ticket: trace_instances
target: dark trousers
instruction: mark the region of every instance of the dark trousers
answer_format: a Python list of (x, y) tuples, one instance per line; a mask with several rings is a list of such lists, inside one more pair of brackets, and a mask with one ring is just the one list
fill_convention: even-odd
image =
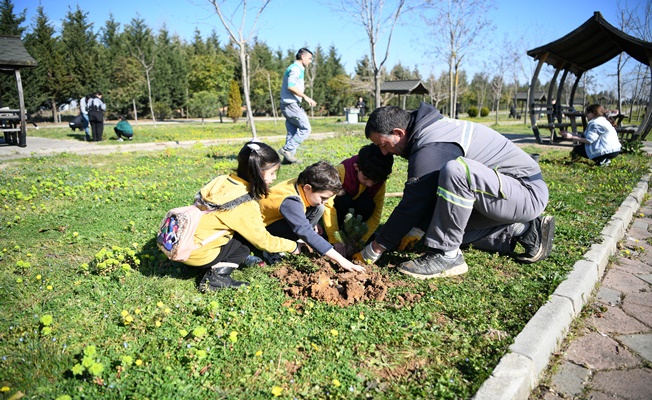
[(375, 209), (376, 205), (371, 197), (365, 192), (356, 199), (354, 199), (352, 195), (346, 194), (340, 196), (336, 196), (334, 202), (334, 206), (337, 213), (338, 225), (340, 229), (343, 229), (344, 219), (347, 213), (352, 209), (354, 210), (354, 215), (361, 215), (363, 221), (367, 221), (372, 215)]
[(93, 141), (97, 142), (102, 140), (104, 125), (103, 121), (91, 121), (90, 123), (93, 137)]
[(126, 133), (114, 127), (114, 131), (118, 137), (119, 138), (129, 138), (133, 137), (133, 133)]
[(220, 252), (216, 258), (212, 261), (206, 264), (198, 268), (208, 268), (220, 262), (229, 262), (237, 264), (241, 264), (250, 253), (250, 249), (239, 240), (237, 238), (233, 238), (223, 246), (221, 248)]
[[(616, 158), (619, 154), (619, 152), (614, 152), (608, 154), (602, 155), (592, 159), (596, 164), (600, 164), (603, 161), (607, 159), (612, 159)], [(588, 158), (588, 156), (586, 152), (586, 148), (584, 144), (579, 144), (581, 145), (574, 146), (572, 152), (583, 158)]]

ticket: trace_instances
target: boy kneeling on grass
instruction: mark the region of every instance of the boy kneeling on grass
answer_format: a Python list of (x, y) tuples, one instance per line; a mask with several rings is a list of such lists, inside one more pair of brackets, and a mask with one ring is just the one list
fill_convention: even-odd
[(346, 254), (346, 245), (338, 242), (334, 233), (343, 227), (345, 217), (351, 208), (356, 215), (360, 215), (368, 227), (368, 231), (360, 238), (364, 244), (375, 232), (379, 225), (384, 205), (386, 189), (386, 182), (392, 170), (393, 164), (393, 154), (384, 155), (378, 146), (370, 144), (361, 148), (356, 156), (346, 159), (336, 166), (342, 186), (342, 191), (335, 196), (334, 201), (326, 203), (323, 219), (324, 227), (329, 241), (339, 253)]
[(318, 223), (324, 213), (325, 203), (335, 196), (342, 188), (337, 169), (325, 161), (321, 161), (307, 167), (298, 177), (281, 182), (271, 188), (268, 197), (258, 199), (261, 211), (266, 228), (272, 235), (292, 240), (300, 239), (321, 255), (324, 255), (347, 271), (365, 271), (364, 267), (354, 264), (334, 249), (332, 245), (320, 235)]

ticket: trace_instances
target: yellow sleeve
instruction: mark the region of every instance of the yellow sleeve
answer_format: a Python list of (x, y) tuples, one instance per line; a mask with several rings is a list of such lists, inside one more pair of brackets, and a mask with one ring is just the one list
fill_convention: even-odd
[(379, 225), (383, 210), (386, 190), (386, 181), (385, 181), (374, 197), (373, 200), (375, 204), (375, 208), (373, 213), (366, 223), (368, 227), (368, 232), (361, 238), (365, 243), (377, 229)]
[(232, 229), (237, 232), (250, 243), (258, 249), (274, 253), (279, 252), (291, 252), (295, 250), (297, 245), (295, 241), (278, 237), (272, 235), (266, 230), (258, 203), (254, 201), (250, 201), (237, 207), (234, 211), (219, 218)]

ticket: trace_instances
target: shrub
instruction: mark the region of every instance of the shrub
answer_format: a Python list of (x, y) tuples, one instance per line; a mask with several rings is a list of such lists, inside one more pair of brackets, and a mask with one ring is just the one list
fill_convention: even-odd
[(240, 93), (239, 85), (236, 80), (232, 80), (230, 86), (228, 101), (228, 107), (227, 116), (235, 122), (242, 116), (242, 99)]
[(469, 107), (467, 112), (470, 118), (474, 118), (477, 117), (478, 113), (478, 111), (477, 107), (473, 106)]
[(482, 107), (480, 111), (480, 115), (481, 117), (485, 117), (489, 115), (490, 111), (487, 107)]

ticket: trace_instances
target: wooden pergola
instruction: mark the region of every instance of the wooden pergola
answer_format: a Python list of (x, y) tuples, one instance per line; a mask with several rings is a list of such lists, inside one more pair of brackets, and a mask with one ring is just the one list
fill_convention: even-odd
[[(406, 99), (407, 95), (412, 95), (417, 94), (426, 95), (430, 93), (421, 80), (399, 80), (395, 81), (387, 81), (382, 83), (380, 93), (391, 93), (399, 96), (399, 101), (402, 105), (404, 110), (406, 106)], [(401, 103), (401, 95), (402, 96), (402, 102)]]
[[(541, 106), (530, 100), (529, 111), (533, 130), (538, 143), (542, 143), (539, 129), (549, 129), (551, 133), (550, 142), (555, 141), (556, 129), (577, 128), (576, 118), (582, 117), (582, 123), (586, 123), (583, 114), (572, 109), (575, 93), (581, 78), (584, 73), (611, 60), (623, 52), (652, 69), (652, 44), (629, 35), (609, 24), (598, 11), (593, 16), (576, 29), (565, 36), (548, 44), (528, 51), (527, 54), (538, 61), (530, 86), (530, 93), (534, 93), (534, 86), (544, 63), (556, 68), (550, 84), (545, 105)], [(644, 140), (652, 128), (652, 87), (651, 89), (646, 112), (642, 122), (633, 133), (632, 138)], [(570, 95), (569, 107), (561, 107), (563, 87), (570, 74), (575, 76)], [(548, 118), (546, 124), (536, 124), (538, 114), (546, 114)], [(563, 116), (570, 118), (570, 123), (563, 122)]]
[(15, 76), (18, 96), (19, 109), (0, 108), (0, 128), (4, 133), (5, 144), (16, 145), (22, 147), (26, 147), (26, 115), (20, 69), (25, 68), (32, 68), (37, 66), (36, 60), (29, 54), (18, 36), (0, 36), (0, 72), (9, 75), (13, 74)]

